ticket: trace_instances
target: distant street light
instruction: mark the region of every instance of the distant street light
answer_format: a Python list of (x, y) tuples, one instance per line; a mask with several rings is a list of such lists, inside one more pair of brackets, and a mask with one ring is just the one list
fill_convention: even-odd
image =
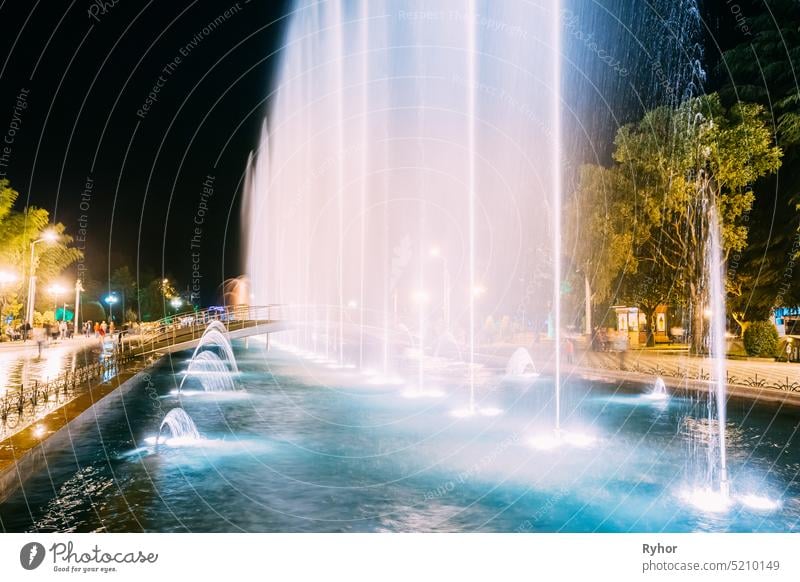
[(15, 282), (18, 280), (18, 277), (13, 273), (5, 271), (0, 271), (0, 286), (5, 286)]
[(110, 292), (104, 299), (105, 303), (109, 306), (109, 320), (113, 322), (113, 306), (119, 301), (116, 295)]
[(183, 300), (179, 297), (173, 297), (170, 301), (170, 305), (176, 310), (180, 309), (183, 304)]
[(82, 283), (80, 279), (76, 279), (75, 286), (75, 298), (74, 321), (74, 328), (77, 335), (78, 330), (80, 309), (80, 296), (84, 289)]
[[(66, 298), (67, 288), (57, 283), (50, 286), (49, 293), (57, 299)], [(62, 320), (66, 322), (66, 303), (64, 301), (62, 311)]]
[(27, 315), (26, 319), (31, 328), (33, 327), (33, 318), (36, 286), (35, 263), (35, 245), (41, 242), (45, 242), (52, 243), (58, 240), (58, 233), (51, 229), (43, 231), (41, 238), (32, 241), (30, 245), (30, 269), (29, 284), (27, 298)]

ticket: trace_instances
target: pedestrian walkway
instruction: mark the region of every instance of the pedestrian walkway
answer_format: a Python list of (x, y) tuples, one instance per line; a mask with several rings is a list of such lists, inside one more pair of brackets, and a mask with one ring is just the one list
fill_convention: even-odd
[[(630, 350), (626, 352), (602, 352), (586, 351), (578, 355), (578, 366), (611, 370), (623, 370), (648, 373), (655, 376), (684, 377), (703, 379), (711, 379), (713, 375), (712, 361), (708, 358), (691, 356), (686, 353), (660, 353), (647, 350)], [(760, 360), (725, 359), (728, 384), (748, 386), (769, 387), (792, 391), (800, 391), (800, 364)]]
[(99, 341), (93, 338), (76, 337), (68, 340), (57, 340), (50, 343), (43, 349), (40, 358), (38, 347), (35, 342), (3, 342), (0, 346), (0, 397), (10, 389), (37, 381), (45, 382), (60, 375), (64, 372), (97, 360), (101, 347)]

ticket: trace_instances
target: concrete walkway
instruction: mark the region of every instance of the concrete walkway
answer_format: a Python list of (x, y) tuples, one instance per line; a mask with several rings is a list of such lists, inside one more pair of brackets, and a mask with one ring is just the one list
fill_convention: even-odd
[(45, 382), (58, 376), (64, 372), (97, 360), (101, 346), (99, 340), (81, 337), (62, 341), (58, 340), (51, 342), (42, 351), (41, 359), (39, 355), (38, 346), (33, 342), (3, 342), (0, 346), (0, 398), (7, 390), (37, 381)]
[[(624, 353), (584, 351), (576, 354), (576, 364), (581, 367), (609, 370), (639, 371), (656, 375), (675, 377), (708, 378), (712, 370), (712, 361), (706, 358), (690, 356), (684, 352), (661, 353), (647, 350), (632, 350)], [(769, 360), (746, 360), (729, 359), (725, 361), (728, 384), (748, 386), (768, 386), (800, 391), (800, 364), (795, 363), (777, 362)]]

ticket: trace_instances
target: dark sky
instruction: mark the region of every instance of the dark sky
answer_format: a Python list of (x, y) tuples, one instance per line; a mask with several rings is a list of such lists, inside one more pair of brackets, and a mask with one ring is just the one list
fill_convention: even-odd
[[(213, 189), (201, 229), (199, 255), (205, 304), (214, 299), (221, 280), (241, 273), (238, 233), (240, 184), (248, 153), (256, 144), (265, 109), (270, 72), (277, 59), (270, 57), (282, 38), (285, 2), (252, 0), (134, 1), (101, 2), (0, 0), (0, 59), (0, 124), (3, 134), (13, 118), (18, 95), (22, 94), (28, 107), (18, 116), (7, 175), (24, 200), (47, 209), (75, 235), (83, 214), (86, 233), (86, 262), (91, 279), (106, 280), (110, 268), (127, 265), (145, 279), (163, 272), (188, 285), (192, 268), (191, 239), (207, 176), (213, 176)], [(148, 96), (156, 87), (159, 91), (147, 110)], [(82, 196), (90, 179), (91, 195)]]
[[(256, 145), (266, 107), (276, 50), (282, 41), (288, 2), (281, 0), (111, 1), (67, 0), (0, 0), (0, 59), (0, 129), (3, 133), (12, 121), (20, 93), (27, 107), (15, 122), (18, 127), (11, 149), (8, 176), (25, 201), (46, 208), (75, 235), (85, 226), (86, 265), (92, 279), (104, 281), (112, 269), (127, 264), (143, 284), (162, 274), (189, 285), (193, 264), (198, 264), (202, 275), (202, 304), (216, 301), (222, 280), (242, 273), (239, 233), (241, 184), (248, 153)], [(598, 3), (570, 0), (564, 6), (580, 12), (581, 22), (600, 33), (625, 63), (638, 63), (652, 77), (652, 63), (641, 56), (649, 47), (639, 41), (657, 41), (660, 27), (647, 24), (639, 0), (607, 0)], [(646, 105), (648, 86), (658, 89), (651, 78), (610, 76), (605, 65), (597, 69), (599, 93), (577, 91), (595, 139), (609, 147), (618, 124), (638, 118)], [(704, 16), (714, 39), (705, 32), (706, 59), (712, 69), (722, 49), (736, 40), (729, 12), (705, 3)], [(190, 248), (196, 220), (201, 219), (198, 250)], [(204, 197), (204, 183), (211, 184), (214, 193)], [(197, 214), (204, 199), (208, 207), (203, 217)], [(571, 53), (587, 50), (577, 42)], [(607, 101), (615, 112), (603, 110)]]

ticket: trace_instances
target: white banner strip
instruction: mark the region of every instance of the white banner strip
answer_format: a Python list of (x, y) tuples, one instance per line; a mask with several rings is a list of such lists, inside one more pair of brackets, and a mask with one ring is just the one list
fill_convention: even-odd
[(725, 580), (799, 580), (798, 534), (262, 534), (0, 534), (0, 570), (3, 580), (98, 579), (119, 581), (136, 580), (196, 580), (365, 581), (454, 580), (458, 582), (512, 580)]

